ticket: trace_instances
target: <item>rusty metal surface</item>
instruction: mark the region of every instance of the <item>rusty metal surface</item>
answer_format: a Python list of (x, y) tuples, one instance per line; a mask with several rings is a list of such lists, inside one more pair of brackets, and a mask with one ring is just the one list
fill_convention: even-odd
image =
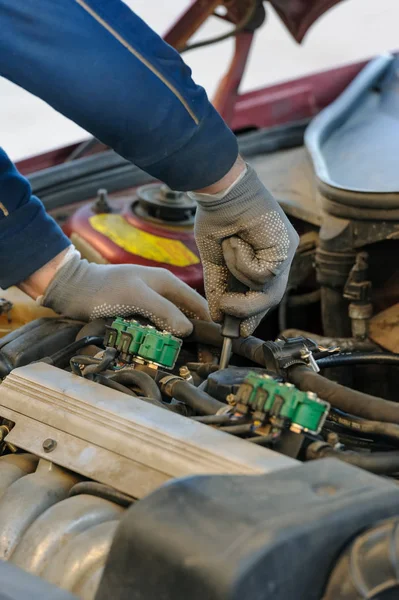
[(370, 321), (369, 330), (369, 335), (371, 339), (385, 349), (399, 354), (399, 303), (396, 304), (374, 316)]
[(169, 44), (179, 50), (183, 48), (191, 37), (214, 11), (216, 7), (222, 4), (221, 0), (194, 0), (188, 8), (176, 21), (164, 36), (164, 40)]
[(213, 104), (218, 111), (227, 123), (231, 126), (234, 116), (236, 103), (238, 96), (239, 87), (246, 67), (254, 36), (253, 32), (242, 31), (236, 36), (235, 43), (235, 49), (233, 58), (227, 72), (220, 82), (213, 100)]

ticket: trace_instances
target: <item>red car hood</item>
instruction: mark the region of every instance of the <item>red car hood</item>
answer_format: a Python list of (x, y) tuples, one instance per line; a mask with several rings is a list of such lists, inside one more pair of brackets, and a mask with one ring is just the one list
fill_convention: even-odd
[(277, 12), (295, 39), (300, 43), (311, 26), (322, 14), (343, 0), (269, 0), (271, 4)]

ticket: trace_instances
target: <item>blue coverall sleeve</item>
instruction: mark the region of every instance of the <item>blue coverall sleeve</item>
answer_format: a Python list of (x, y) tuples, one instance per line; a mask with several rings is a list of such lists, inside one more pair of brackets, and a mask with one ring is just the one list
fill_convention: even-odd
[(41, 202), (31, 194), (31, 188), (29, 183), (17, 170), (4, 151), (0, 147), (0, 287), (5, 288), (23, 281), (62, 251), (71, 243), (52, 218), (47, 215)]
[[(212, 106), (203, 88), (193, 82), (189, 68), (174, 49), (168, 45), (120, 0), (0, 0), (0, 74), (41, 98), (129, 160), (175, 189), (183, 191), (206, 187), (224, 176), (237, 158), (237, 143), (235, 137)], [(156, 7), (160, 0), (149, 0)]]
[[(127, 159), (175, 189), (183, 191), (203, 188), (215, 182), (226, 174), (236, 159), (238, 151), (235, 137), (209, 102), (205, 91), (192, 80), (190, 70), (175, 50), (168, 45), (120, 0), (0, 0), (0, 75), (10, 80), (39, 97)], [(5, 153), (0, 152), (0, 201), (6, 210), (0, 211), (0, 286), (7, 287), (26, 278), (56, 255), (68, 242), (59, 229), (46, 215), (38, 199), (31, 197), (29, 183), (17, 173)], [(159, 0), (148, 0), (154, 3), (154, 11)]]

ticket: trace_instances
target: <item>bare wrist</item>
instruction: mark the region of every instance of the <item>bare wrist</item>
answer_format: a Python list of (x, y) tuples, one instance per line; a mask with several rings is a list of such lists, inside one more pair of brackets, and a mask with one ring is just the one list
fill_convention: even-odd
[(236, 161), (228, 173), (221, 179), (210, 186), (197, 190), (193, 190), (197, 193), (212, 194), (216, 194), (230, 187), (236, 180), (239, 176), (246, 168), (246, 164), (243, 158), (239, 154)]
[(35, 300), (44, 294), (48, 286), (53, 279), (57, 271), (63, 263), (67, 254), (70, 252), (71, 247), (68, 247), (24, 281), (20, 283), (17, 287), (25, 293)]

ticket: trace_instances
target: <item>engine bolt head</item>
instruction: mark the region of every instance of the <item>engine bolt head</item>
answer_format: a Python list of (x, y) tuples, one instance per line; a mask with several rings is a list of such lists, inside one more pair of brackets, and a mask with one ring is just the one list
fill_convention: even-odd
[(226, 398), (227, 403), (231, 406), (235, 406), (237, 404), (237, 400), (235, 395), (233, 394), (228, 394)]
[(42, 445), (43, 449), (46, 453), (52, 452), (56, 447), (57, 446), (57, 442), (53, 439), (49, 438), (45, 440)]

